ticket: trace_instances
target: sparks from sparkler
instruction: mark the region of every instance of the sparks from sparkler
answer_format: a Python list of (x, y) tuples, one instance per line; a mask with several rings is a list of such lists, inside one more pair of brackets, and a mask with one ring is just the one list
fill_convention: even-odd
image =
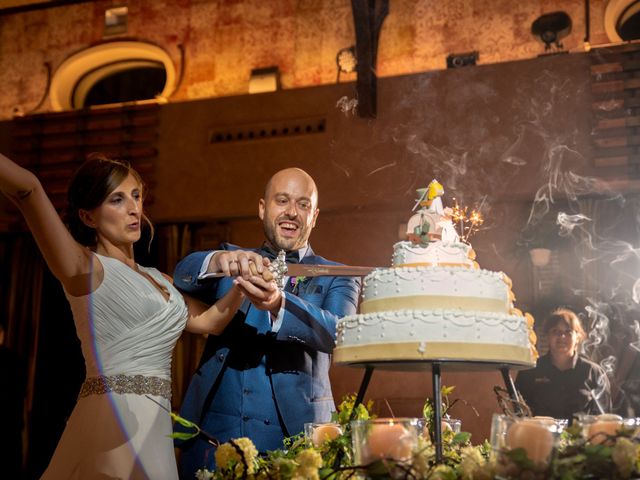
[(461, 242), (468, 242), (469, 238), (478, 230), (479, 226), (484, 223), (484, 219), (481, 214), (479, 209), (474, 209), (469, 213), (467, 214), (468, 210), (468, 206), (460, 206), (454, 197), (454, 206), (451, 213), (451, 218), (455, 228), (460, 230), (458, 232)]

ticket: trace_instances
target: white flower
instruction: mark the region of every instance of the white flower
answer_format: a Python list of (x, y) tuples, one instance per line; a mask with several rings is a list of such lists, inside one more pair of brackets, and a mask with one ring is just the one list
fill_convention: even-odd
[(421, 436), (418, 439), (418, 446), (413, 454), (412, 465), (413, 469), (419, 477), (426, 477), (431, 468), (430, 464), (435, 455), (435, 448), (428, 440)]
[(213, 477), (213, 472), (210, 471), (206, 469), (198, 469), (200, 470), (196, 471), (195, 476), (197, 480), (211, 480)]
[(477, 447), (468, 446), (463, 448), (461, 452), (460, 469), (462, 479), (469, 480), (486, 480), (493, 478), (493, 467), (490, 462), (487, 462)]

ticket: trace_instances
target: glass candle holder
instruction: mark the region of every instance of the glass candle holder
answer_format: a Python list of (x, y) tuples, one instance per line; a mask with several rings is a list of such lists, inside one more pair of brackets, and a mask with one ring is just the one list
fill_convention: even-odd
[(558, 419), (553, 417), (547, 416), (534, 416), (533, 419), (550, 424), (555, 424), (555, 425), (559, 434), (566, 429), (568, 425), (568, 419)]
[[(492, 421), (491, 435), (490, 439), (493, 452), (496, 458), (496, 470), (499, 478), (519, 478), (527, 471), (526, 476), (532, 478), (546, 478), (550, 463), (561, 429), (553, 418), (515, 418), (499, 414), (494, 414)], [(522, 451), (531, 462), (527, 467), (525, 462), (518, 462), (518, 448)]]
[(420, 420), (416, 418), (379, 418), (363, 421), (351, 421), (354, 458), (356, 465), (367, 465), (379, 460), (389, 460), (399, 464), (411, 462), (413, 452), (418, 448), (418, 437), (421, 432)]
[(635, 438), (639, 438), (640, 436), (640, 417), (636, 417), (632, 418), (624, 419), (624, 423), (626, 427), (632, 430), (633, 430), (633, 437)]
[(342, 427), (337, 423), (328, 422), (330, 423), (304, 423), (304, 434), (307, 445), (319, 448), (326, 442), (334, 439), (343, 434)]
[(581, 427), (583, 436), (587, 442), (596, 445), (602, 444), (613, 445), (613, 439), (622, 428), (634, 428), (636, 423), (635, 419), (623, 419), (620, 415), (610, 414), (595, 415), (579, 414), (576, 417), (576, 423)]
[[(448, 430), (456, 434), (461, 432), (462, 420), (448, 417), (443, 417), (441, 423), (441, 431), (444, 436)], [(420, 431), (423, 438), (431, 442), (434, 432), (430, 430), (428, 422), (423, 418), (419, 418), (419, 423)]]
[(462, 423), (460, 419), (450, 418), (446, 417), (442, 419), (442, 430), (448, 429), (452, 430), (456, 434), (461, 432), (461, 427)]

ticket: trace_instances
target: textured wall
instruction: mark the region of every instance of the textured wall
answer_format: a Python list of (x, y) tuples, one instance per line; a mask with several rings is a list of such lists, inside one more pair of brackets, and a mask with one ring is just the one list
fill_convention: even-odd
[[(288, 89), (334, 83), (337, 79), (335, 57), (338, 50), (355, 42), (350, 0), (181, 0), (177, 1), (139, 0), (126, 2), (129, 8), (129, 28), (127, 36), (155, 43), (167, 51), (178, 68), (180, 62), (179, 45), (184, 45), (186, 61), (183, 82), (170, 101), (247, 94), (250, 69), (275, 65), (279, 66), (283, 88)], [(583, 51), (584, 27), (584, 0), (548, 0), (519, 2), (511, 0), (391, 0), (389, 13), (381, 31), (378, 58), (378, 74), (385, 77), (445, 68), (447, 54), (480, 51), (480, 64), (532, 58), (544, 52), (543, 45), (530, 34), (531, 23), (541, 14), (559, 10), (565, 10), (573, 20), (573, 31), (563, 42), (568, 51)], [(46, 88), (45, 61), (55, 70), (68, 56), (102, 40), (104, 9), (124, 3), (105, 0), (0, 17), (0, 81), (3, 86), (0, 96), (0, 118), (11, 118), (15, 106), (27, 113), (37, 106)], [(591, 43), (595, 45), (606, 42), (602, 22), (606, 0), (591, 0)], [(49, 101), (45, 101), (39, 111), (50, 111)], [(354, 80), (354, 74), (343, 75), (343, 80)]]

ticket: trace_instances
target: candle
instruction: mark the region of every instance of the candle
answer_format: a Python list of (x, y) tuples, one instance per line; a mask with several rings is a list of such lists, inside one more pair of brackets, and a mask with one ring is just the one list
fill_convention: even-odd
[(509, 449), (521, 448), (525, 450), (529, 459), (537, 464), (546, 463), (552, 451), (554, 442), (554, 437), (545, 420), (527, 418), (518, 420), (508, 428), (506, 436), (506, 444)]
[[(443, 433), (447, 431), (452, 431), (459, 434), (461, 426), (461, 421), (457, 419), (443, 419), (441, 422), (441, 432)], [(423, 425), (421, 436), (430, 442), (431, 438), (428, 426), (425, 421), (424, 427)]]
[(588, 430), (587, 437), (590, 443), (594, 444), (611, 443), (608, 437), (616, 435), (618, 430), (622, 427), (623, 423), (622, 417), (612, 414), (603, 414), (597, 416), (592, 424), (589, 425)]
[(373, 460), (384, 458), (390, 458), (399, 461), (405, 461), (409, 459), (413, 450), (416, 445), (416, 439), (415, 432), (411, 432), (403, 425), (390, 420), (389, 423), (377, 423), (372, 425), (368, 434), (368, 451)]
[(339, 425), (335, 424), (319, 424), (314, 426), (311, 438), (312, 442), (315, 447), (319, 447), (326, 442), (334, 439), (341, 435), (342, 431)]
[(555, 425), (556, 423), (556, 419), (552, 417), (548, 416), (534, 416), (533, 419), (537, 420), (542, 423), (546, 425)]

